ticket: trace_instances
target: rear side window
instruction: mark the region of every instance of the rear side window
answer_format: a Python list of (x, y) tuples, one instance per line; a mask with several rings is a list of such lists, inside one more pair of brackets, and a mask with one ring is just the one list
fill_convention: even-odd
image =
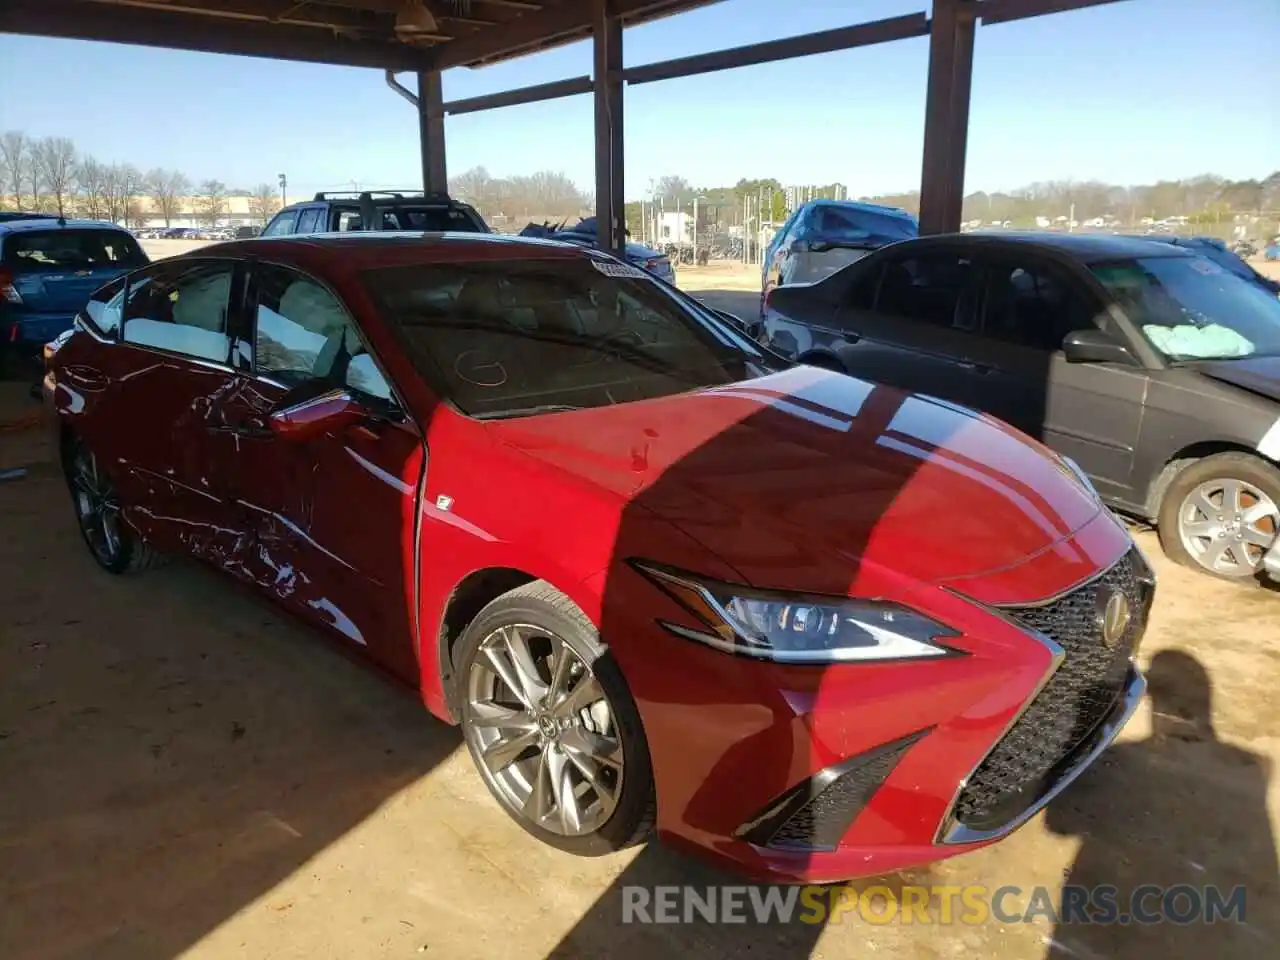
[(223, 261), (182, 261), (162, 265), (131, 279), (124, 302), (124, 342), (221, 364), (229, 362), (230, 340), (227, 334), (227, 318), (234, 274), (234, 264)]
[(1090, 325), (1092, 313), (1088, 304), (1070, 282), (1045, 266), (996, 263), (988, 266), (982, 328), (984, 336), (1048, 352), (1060, 349), (1064, 338), (1070, 332)]
[(968, 330), (973, 326), (971, 289), (973, 274), (970, 261), (953, 254), (938, 253), (898, 260), (887, 264), (881, 278), (876, 303), (876, 312), (941, 327)]
[(88, 229), (55, 229), (50, 231), (41, 230), (19, 231), (9, 234), (4, 241), (3, 264), (17, 272), (43, 272), (61, 270), (90, 270), (108, 267), (133, 268), (145, 265), (148, 260), (133, 236), (123, 231)]
[(461, 209), (449, 207), (435, 208), (398, 208), (388, 214), (398, 220), (399, 229), (429, 231), (433, 232), (444, 231), (478, 232), (481, 228), (473, 217)]
[(103, 336), (112, 339), (117, 339), (122, 321), (124, 300), (126, 291), (126, 278), (120, 278), (95, 292), (86, 305), (85, 314), (99, 333)]
[(282, 212), (275, 217), (263, 232), (262, 236), (271, 236), (286, 235), (293, 232), (298, 216), (298, 210), (289, 210)]

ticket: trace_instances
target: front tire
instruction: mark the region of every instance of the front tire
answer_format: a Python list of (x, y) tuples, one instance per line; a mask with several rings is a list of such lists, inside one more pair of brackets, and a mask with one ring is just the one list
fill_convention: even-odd
[(506, 593), (486, 606), (463, 632), (454, 654), (464, 739), (484, 782), (501, 806), (524, 830), (551, 846), (581, 856), (599, 856), (639, 843), (651, 832), (655, 813), (654, 783), (648, 750), (637, 708), (621, 674), (588, 618), (568, 598), (544, 581), (536, 581)]
[(1182, 469), (1170, 483), (1161, 503), (1158, 520), (1158, 531), (1164, 552), (1174, 561), (1224, 579), (1240, 582), (1257, 578), (1262, 571), (1262, 559), (1280, 531), (1280, 470), (1260, 458), (1241, 452), (1231, 452), (1203, 458)]
[(62, 464), (81, 534), (95, 561), (106, 571), (117, 575), (145, 570), (161, 564), (163, 558), (137, 535), (122, 518), (120, 501), (109, 478), (101, 469), (93, 452), (80, 437), (71, 436), (63, 444)]

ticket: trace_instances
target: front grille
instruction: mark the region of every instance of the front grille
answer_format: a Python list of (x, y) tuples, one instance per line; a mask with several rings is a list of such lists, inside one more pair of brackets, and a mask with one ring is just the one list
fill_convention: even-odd
[[(1037, 799), (1114, 706), (1126, 686), (1130, 670), (1129, 661), (1145, 629), (1152, 595), (1152, 582), (1144, 560), (1135, 548), (1099, 577), (1051, 603), (1038, 606), (1005, 607), (1004, 611), (1020, 624), (1057, 642), (1065, 652), (1061, 664), (1016, 722), (972, 774), (957, 799), (953, 815), (958, 822), (973, 830), (992, 830), (1007, 824)], [(1098, 595), (1111, 590), (1120, 590), (1129, 601), (1132, 616), (1128, 627), (1113, 647), (1104, 644), (1098, 616)]]

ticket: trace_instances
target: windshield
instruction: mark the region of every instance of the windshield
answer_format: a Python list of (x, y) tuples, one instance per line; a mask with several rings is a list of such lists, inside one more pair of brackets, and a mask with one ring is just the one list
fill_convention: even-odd
[(1222, 359), (1261, 355), (1280, 355), (1280, 299), (1232, 273), (1207, 258), (1173, 256), (1096, 263), (1091, 270), (1154, 347), (1171, 360)]
[(100, 230), (57, 229), (20, 231), (11, 234), (4, 239), (4, 263), (17, 270), (39, 271), (60, 270), (89, 270), (107, 267), (130, 268), (145, 265), (148, 261), (135, 239), (124, 231)]
[(365, 282), (383, 314), (399, 334), (412, 363), (458, 410), (481, 419), (630, 402), (746, 380), (767, 373), (775, 365), (741, 336), (686, 306), (644, 271), (608, 259), (584, 258), (441, 264), (384, 268), (364, 273)]

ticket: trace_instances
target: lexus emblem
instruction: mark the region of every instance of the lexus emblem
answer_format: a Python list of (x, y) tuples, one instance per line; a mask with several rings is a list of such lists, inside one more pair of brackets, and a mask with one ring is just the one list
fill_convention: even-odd
[(1113, 647), (1122, 640), (1131, 620), (1131, 608), (1127, 598), (1120, 590), (1110, 589), (1100, 592), (1097, 601), (1097, 621), (1103, 643), (1108, 647)]

